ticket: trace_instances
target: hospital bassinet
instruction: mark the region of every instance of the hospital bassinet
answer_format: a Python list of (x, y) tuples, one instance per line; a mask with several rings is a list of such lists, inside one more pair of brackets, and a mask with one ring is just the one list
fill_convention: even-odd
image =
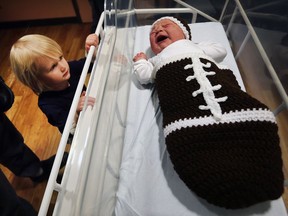
[[(239, 0), (224, 1), (215, 7), (195, 8), (194, 2), (208, 5), (210, 1), (184, 1), (179, 0), (169, 1), (118, 1), (106, 0), (105, 9), (100, 19), (96, 33), (101, 35), (101, 42), (97, 50), (97, 56), (89, 79), (87, 95), (98, 98), (94, 107), (86, 107), (80, 115), (72, 143), (69, 156), (61, 184), (56, 183), (57, 174), (72, 124), (77, 104), (95, 48), (90, 49), (79, 84), (59, 146), (55, 162), (49, 179), (40, 210), (39, 215), (46, 215), (52, 194), (57, 193), (57, 199), (52, 215), (193, 215), (287, 215), (282, 198), (269, 202), (258, 204), (249, 208), (233, 211), (207, 205), (189, 191), (174, 172), (165, 147), (163, 135), (158, 126), (162, 119), (161, 113), (153, 85), (143, 86), (138, 83), (133, 74), (132, 63), (133, 56), (139, 51), (148, 50), (149, 44), (148, 35), (152, 24), (158, 17), (166, 15), (180, 15), (191, 21), (190, 25), (194, 41), (211, 40), (222, 43), (228, 49), (228, 54), (223, 63), (231, 68), (243, 90), (245, 89), (236, 61), (241, 64), (241, 55), (245, 50), (247, 45), (253, 41), (253, 53), (257, 53), (260, 59), (259, 68), (268, 68), (267, 73), (276, 87), (281, 99), (280, 107), (272, 107), (277, 115), (288, 103), (286, 92), (261, 43), (258, 36), (249, 19), (246, 12), (252, 13), (252, 9), (245, 12)], [(104, 30), (101, 29), (104, 22)], [(260, 6), (265, 7), (264, 3)]]

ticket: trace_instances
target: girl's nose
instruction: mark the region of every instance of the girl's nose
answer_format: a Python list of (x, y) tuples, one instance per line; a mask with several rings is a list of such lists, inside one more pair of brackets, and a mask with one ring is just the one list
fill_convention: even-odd
[(64, 64), (60, 62), (59, 61), (59, 65), (61, 72), (65, 72), (65, 68), (66, 69)]

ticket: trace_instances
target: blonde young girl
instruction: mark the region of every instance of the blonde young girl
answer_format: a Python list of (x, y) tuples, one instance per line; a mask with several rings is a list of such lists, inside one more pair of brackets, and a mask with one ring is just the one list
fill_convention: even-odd
[[(22, 37), (15, 42), (10, 51), (10, 60), (12, 69), (19, 80), (24, 84), (33, 90), (33, 92), (39, 96), (38, 101), (38, 105), (44, 114), (47, 116), (49, 123), (58, 128), (62, 133), (69, 113), (70, 108), (81, 74), (85, 62), (85, 58), (67, 62), (63, 55), (63, 51), (58, 43), (50, 38), (42, 35), (33, 34)], [(90, 34), (86, 39), (85, 49), (88, 50), (92, 45), (97, 46), (99, 42), (98, 36), (94, 34)], [(83, 108), (85, 97), (85, 87), (84, 87), (77, 109), (78, 114)], [(88, 105), (93, 105), (95, 102), (95, 98), (88, 97)]]

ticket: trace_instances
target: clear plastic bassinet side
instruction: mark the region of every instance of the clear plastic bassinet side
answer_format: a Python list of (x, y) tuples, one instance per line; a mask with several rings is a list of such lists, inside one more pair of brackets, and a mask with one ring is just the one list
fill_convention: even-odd
[[(116, 194), (118, 186), (119, 170), (121, 160), (126, 120), (126, 116), (128, 99), (131, 76), (131, 63), (134, 45), (135, 29), (133, 25), (134, 21), (134, 14), (131, 3), (126, 1), (106, 1), (105, 23), (104, 26), (105, 34), (103, 40), (103, 45), (102, 50), (98, 55), (99, 60), (95, 67), (95, 77), (92, 76), (88, 88), (89, 94), (95, 94), (96, 87), (99, 91), (96, 95), (96, 104), (92, 116), (87, 118), (91, 121), (91, 134), (87, 137), (90, 141), (90, 149), (86, 152), (91, 158), (85, 167), (86, 171), (83, 177), (83, 196), (79, 198), (79, 207), (77, 215), (113, 215), (115, 204)], [(97, 74), (100, 71), (103, 66), (103, 71), (101, 75)], [(86, 124), (85, 119), (81, 124)], [(84, 118), (85, 112), (82, 113)], [(83, 126), (79, 125), (80, 129)]]
[[(72, 145), (71, 154), (75, 154), (75, 158), (79, 163), (79, 180), (71, 204), (74, 209), (70, 214), (66, 214), (67, 207), (62, 208), (66, 215), (112, 215), (114, 210), (117, 187), (124, 135), (125, 125), (130, 79), (132, 54), (134, 43), (133, 12), (129, 1), (106, 1), (106, 5), (104, 29), (104, 34), (101, 38), (100, 52), (97, 53), (97, 58), (93, 67), (87, 91), (88, 95), (96, 98), (96, 103), (92, 109), (88, 107), (82, 112), (78, 122), (77, 129)], [(69, 203), (71, 199), (67, 194), (62, 197)], [(63, 182), (69, 185), (69, 180), (73, 184), (70, 176)], [(78, 148), (79, 145), (83, 145), (83, 148)], [(63, 215), (60, 211), (58, 215)]]
[[(45, 192), (45, 197), (42, 203), (39, 215), (46, 215), (51, 197), (52, 197), (53, 190), (58, 192), (56, 203), (54, 208), (53, 215), (112, 215), (114, 210), (117, 187), (124, 135), (130, 78), (131, 68), (131, 64), (134, 41), (135, 29), (133, 25), (134, 14), (131, 3), (126, 1), (105, 1), (104, 10), (95, 33), (100, 34), (101, 40), (98, 48), (96, 48), (97, 56), (94, 62), (88, 83), (86, 95), (97, 98), (94, 106), (85, 106), (78, 119), (77, 125), (71, 145), (69, 156), (64, 172), (61, 184), (56, 183), (56, 178), (57, 174), (53, 174), (48, 183), (49, 187)], [(69, 118), (73, 119), (79, 99), (79, 94), (83, 86), (92, 56), (94, 47), (89, 52), (82, 73), (84, 77), (81, 76), (78, 88), (77, 88), (68, 118), (58, 150), (60, 157), (63, 153), (69, 136), (65, 134), (71, 127)], [(104, 26), (104, 30), (100, 32), (101, 27)]]

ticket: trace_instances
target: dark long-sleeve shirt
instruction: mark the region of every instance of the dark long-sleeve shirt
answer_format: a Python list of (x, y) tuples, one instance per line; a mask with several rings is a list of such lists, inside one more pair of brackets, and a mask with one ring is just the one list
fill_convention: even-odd
[[(47, 91), (40, 94), (38, 100), (38, 106), (47, 117), (50, 124), (57, 127), (61, 133), (63, 132), (65, 125), (70, 109), (77, 87), (86, 58), (82, 59), (68, 62), (70, 69), (70, 77), (69, 82), (70, 86), (64, 90), (58, 91)], [(84, 87), (83, 91), (85, 89), (85, 85)]]

